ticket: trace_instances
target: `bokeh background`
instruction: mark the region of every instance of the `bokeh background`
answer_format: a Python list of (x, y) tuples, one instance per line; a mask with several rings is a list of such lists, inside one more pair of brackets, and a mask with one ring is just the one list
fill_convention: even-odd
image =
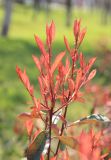
[[(26, 68), (31, 81), (35, 86), (37, 93), (36, 93), (39, 97), (39, 89), (37, 81), (37, 77), (38, 73), (32, 59), (32, 54), (39, 55), (39, 51), (34, 40), (34, 34), (38, 34), (45, 43), (45, 25), (53, 20), (56, 25), (56, 33), (55, 42), (53, 46), (53, 54), (58, 53), (66, 48), (63, 42), (63, 37), (65, 34), (72, 46), (74, 43), (72, 28), (74, 21), (77, 18), (81, 19), (82, 23), (87, 29), (87, 33), (84, 41), (81, 47), (82, 52), (86, 55), (86, 60), (93, 56), (97, 56), (97, 59), (94, 67), (97, 68), (97, 74), (92, 83), (98, 85), (108, 88), (111, 92), (111, 24), (111, 0), (0, 0), (0, 160), (19, 160), (23, 155), (24, 148), (26, 147), (27, 137), (23, 134), (17, 134), (17, 130), (15, 126), (17, 126), (17, 122), (16, 118), (19, 113), (26, 111), (30, 108), (27, 104), (30, 100), (30, 98), (25, 90), (23, 86), (20, 82), (15, 71), (16, 65), (18, 65), (22, 68)], [(87, 101), (83, 104), (77, 103), (70, 106), (68, 120), (75, 120), (80, 117), (89, 114), (93, 106), (92, 99), (89, 100), (87, 95), (86, 97)]]

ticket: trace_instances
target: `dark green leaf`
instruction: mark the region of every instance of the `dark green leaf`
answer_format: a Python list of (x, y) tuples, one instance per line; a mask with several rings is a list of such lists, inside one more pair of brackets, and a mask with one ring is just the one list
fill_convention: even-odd
[(60, 143), (60, 150), (63, 151), (65, 150), (66, 146), (66, 145), (61, 142)]
[(27, 160), (40, 160), (40, 155), (41, 157), (42, 152), (44, 149), (45, 143), (47, 138), (47, 134), (46, 131), (42, 131), (34, 140), (29, 146), (26, 151)]

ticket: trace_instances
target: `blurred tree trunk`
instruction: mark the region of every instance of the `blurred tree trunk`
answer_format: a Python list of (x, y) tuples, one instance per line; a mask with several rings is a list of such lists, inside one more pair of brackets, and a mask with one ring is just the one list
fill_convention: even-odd
[(36, 18), (36, 14), (37, 16), (39, 11), (40, 11), (40, 0), (33, 0), (33, 4), (34, 12), (33, 16), (34, 20)]
[(111, 1), (109, 0), (104, 0), (103, 3), (103, 11), (102, 20), (103, 24), (107, 24), (108, 22), (108, 18), (110, 14), (111, 8)]
[(3, 36), (7, 36), (10, 24), (11, 19), (12, 5), (12, 0), (5, 0), (4, 5), (5, 13), (3, 23), (1, 34)]
[(71, 22), (71, 10), (72, 0), (66, 0), (66, 25), (69, 26), (70, 26)]
[(46, 6), (47, 4), (46, 8), (46, 12), (48, 18), (50, 11), (50, 5), (52, 0), (46, 0)]
[(35, 10), (39, 10), (40, 8), (40, 0), (35, 0), (33, 1), (34, 7)]

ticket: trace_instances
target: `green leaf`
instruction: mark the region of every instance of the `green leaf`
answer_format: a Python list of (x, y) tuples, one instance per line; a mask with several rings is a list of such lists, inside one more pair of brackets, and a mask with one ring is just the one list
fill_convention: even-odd
[(47, 134), (46, 131), (42, 131), (34, 140), (29, 146), (26, 151), (27, 160), (40, 160), (40, 155), (41, 157), (42, 152), (44, 149), (45, 143), (47, 138)]
[(78, 146), (78, 142), (75, 138), (74, 140), (74, 137), (68, 136), (57, 136), (58, 139), (64, 144), (74, 149)]
[(81, 119), (74, 122), (70, 124), (69, 123), (67, 127), (69, 127), (83, 124), (94, 124), (107, 123), (111, 122), (110, 119), (103, 115), (99, 114), (93, 114), (86, 117), (82, 118)]
[(104, 156), (104, 160), (109, 160), (111, 157), (111, 151), (105, 158)]
[(61, 142), (60, 143), (60, 150), (63, 151), (66, 149), (66, 145)]

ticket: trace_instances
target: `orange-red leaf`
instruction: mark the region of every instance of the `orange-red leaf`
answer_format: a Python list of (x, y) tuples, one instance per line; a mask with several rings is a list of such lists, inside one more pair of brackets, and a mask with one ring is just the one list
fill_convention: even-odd
[(75, 20), (74, 23), (73, 30), (75, 38), (77, 38), (78, 34), (79, 36), (80, 29), (80, 25), (81, 21), (79, 20)]
[(68, 87), (71, 94), (74, 92), (75, 85), (73, 80), (71, 78), (69, 79), (68, 80)]
[(27, 89), (31, 96), (35, 93), (34, 92), (33, 86), (31, 86), (30, 82), (25, 70), (23, 72), (17, 65), (16, 67), (16, 71), (20, 79), (23, 83), (24, 85)]
[(82, 69), (85, 67), (85, 63), (83, 54), (82, 53), (81, 51), (80, 56), (80, 65)]
[(81, 81), (82, 77), (82, 70), (80, 69), (77, 70), (76, 83), (76, 89), (77, 91), (80, 86)]
[(33, 117), (31, 117), (31, 113), (22, 113), (17, 117), (20, 119), (25, 122), (28, 120), (29, 120)]
[(92, 70), (87, 79), (87, 81), (90, 81), (93, 77), (94, 79), (94, 77), (96, 74), (96, 69)]
[(55, 25), (53, 21), (52, 22), (50, 26), (50, 38), (52, 44), (53, 39), (54, 41), (55, 33)]
[(58, 55), (57, 56), (55, 59), (54, 63), (52, 64), (51, 71), (53, 73), (61, 61), (65, 54), (65, 52), (62, 52)]
[(93, 58), (92, 57), (89, 61), (88, 66), (88, 72), (94, 63), (96, 59), (96, 57)]
[(53, 157), (49, 160), (56, 160), (57, 159), (56, 155), (55, 157)]
[(40, 72), (41, 72), (41, 67), (39, 59), (35, 56), (33, 55), (32, 57), (36, 65)]
[(48, 46), (49, 47), (50, 47), (54, 39), (55, 35), (55, 25), (53, 21), (52, 22), (49, 26), (47, 24), (46, 27), (46, 33), (47, 37), (46, 42)]
[(86, 33), (86, 28), (83, 28), (79, 35), (79, 46), (81, 44), (83, 40)]
[(33, 127), (33, 121), (31, 120), (27, 120), (29, 121), (25, 121), (27, 122), (25, 123), (28, 135), (31, 136), (33, 129), (34, 125)]
[(44, 56), (45, 58), (46, 54), (46, 53), (43, 42), (41, 40), (38, 36), (35, 35), (35, 39), (38, 46), (40, 50)]
[(70, 53), (70, 49), (71, 50), (67, 39), (64, 35), (64, 41), (67, 49)]

